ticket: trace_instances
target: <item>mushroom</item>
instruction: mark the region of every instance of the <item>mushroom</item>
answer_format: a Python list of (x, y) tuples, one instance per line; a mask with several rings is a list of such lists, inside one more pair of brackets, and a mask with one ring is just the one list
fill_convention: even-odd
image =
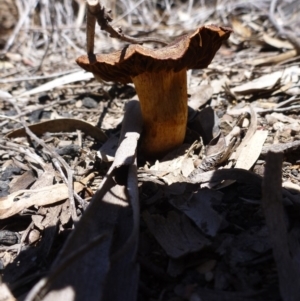
[(165, 154), (169, 151), (182, 144), (185, 137), (187, 121), (187, 102), (188, 98), (187, 87), (187, 70), (205, 68), (210, 64), (215, 54), (223, 42), (229, 38), (231, 32), (230, 28), (207, 25), (199, 28), (191, 34), (183, 36), (164, 47), (156, 49), (150, 49), (138, 44), (133, 44), (125, 47), (121, 50), (108, 54), (92, 54), (80, 56), (76, 61), (78, 65), (87, 71), (92, 72), (96, 79), (124, 83), (133, 83), (135, 87), (140, 103), (143, 121), (143, 131), (141, 147), (144, 154), (149, 157), (157, 157)]

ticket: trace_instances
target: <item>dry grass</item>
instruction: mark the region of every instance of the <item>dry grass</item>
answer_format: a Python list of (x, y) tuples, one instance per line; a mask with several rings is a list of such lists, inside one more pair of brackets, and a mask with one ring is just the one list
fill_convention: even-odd
[[(74, 68), (74, 58), (79, 55), (85, 53), (85, 42), (84, 1), (23, 1), (19, 0), (13, 1), (6, 0), (3, 5), (9, 6), (9, 11), (18, 21), (14, 29), (7, 30), (7, 40), (3, 50), (4, 55), (9, 54), (19, 55), (18, 70), (4, 70), (2, 77), (9, 77), (11, 72), (22, 73), (23, 68), (27, 69), (27, 75), (39, 71), (50, 73)], [(170, 39), (194, 28), (197, 24), (214, 23), (229, 25), (229, 17), (240, 11), (267, 13), (269, 1), (217, 1), (213, 6), (211, 1), (183, 1), (145, 1), (136, 1), (115, 1), (111, 2), (112, 15), (114, 19), (113, 25), (122, 27), (125, 32), (134, 35), (145, 35), (150, 32), (163, 36)], [(113, 48), (120, 48), (118, 41), (113, 41), (104, 33), (97, 30), (96, 51), (108, 51)], [(29, 68), (23, 65), (22, 61), (27, 62)], [(6, 26), (11, 28), (11, 23)], [(3, 8), (3, 13), (7, 14)]]

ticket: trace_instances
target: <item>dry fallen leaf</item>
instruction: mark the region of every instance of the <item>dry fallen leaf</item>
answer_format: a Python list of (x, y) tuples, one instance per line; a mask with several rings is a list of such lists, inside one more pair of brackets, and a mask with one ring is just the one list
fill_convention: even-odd
[(199, 109), (199, 108), (207, 103), (212, 96), (214, 91), (214, 88), (211, 86), (213, 85), (200, 85), (188, 89), (188, 93), (191, 95), (188, 101), (188, 105), (195, 110)]
[(5, 61), (0, 61), (0, 70), (4, 70), (11, 69), (15, 66), (11, 63), (6, 61)]
[[(276, 71), (269, 74), (266, 74), (262, 76), (236, 87), (232, 88), (230, 91), (238, 95), (247, 95), (262, 92), (276, 92), (276, 93), (284, 91), (294, 87), (298, 85), (299, 78), (300, 74), (300, 68), (297, 66), (292, 66), (280, 71)], [(285, 86), (283, 90), (282, 86)]]
[(239, 157), (241, 152), (251, 139), (257, 129), (257, 115), (253, 108), (253, 106), (248, 106), (249, 109), (251, 117), (251, 122), (249, 127), (248, 128), (247, 132), (239, 146), (236, 148), (235, 152), (231, 154), (230, 159), (237, 160)]
[(268, 135), (268, 131), (264, 131), (260, 130), (261, 131), (256, 131), (247, 144), (245, 145), (240, 154), (235, 165), (235, 168), (241, 168), (249, 170), (252, 167), (259, 157), (265, 141)]
[[(38, 136), (40, 136), (48, 132), (72, 132), (77, 130), (81, 130), (86, 134), (101, 142), (106, 142), (107, 138), (103, 131), (100, 129), (82, 120), (66, 118), (51, 120), (28, 126), (32, 132)], [(9, 138), (14, 138), (19, 137), (26, 136), (26, 132), (24, 128), (20, 128), (11, 132), (6, 135)]]
[(186, 216), (181, 214), (181, 215), (174, 211), (169, 212), (168, 216), (166, 218), (163, 216), (158, 214), (152, 215), (146, 211), (143, 213), (143, 217), (149, 229), (154, 236), (162, 247), (170, 257), (174, 258), (178, 258), (187, 254), (195, 252), (200, 250), (206, 246), (210, 244), (209, 240), (204, 237), (192, 224)]
[(197, 193), (193, 193), (190, 197), (186, 199), (181, 195), (177, 197), (171, 198), (170, 202), (173, 206), (187, 215), (197, 226), (204, 234), (214, 237), (218, 232), (221, 226), (221, 223), (224, 222), (222, 216), (218, 213), (212, 208), (214, 198), (221, 201), (222, 197), (222, 193), (217, 191), (206, 189), (200, 189)]
[(232, 92), (236, 94), (242, 95), (246, 95), (263, 91), (272, 90), (280, 81), (282, 76), (282, 72), (278, 71), (273, 73), (265, 75), (262, 76), (239, 86), (237, 86), (231, 89)]
[(35, 182), (36, 178), (32, 170), (27, 170), (29, 171), (25, 171), (22, 175), (18, 176), (17, 176), (11, 181), (9, 185), (10, 187), (10, 193), (13, 193), (19, 190), (27, 189), (31, 184)]
[(25, 92), (18, 96), (21, 96), (19, 97), (27, 96), (43, 92), (49, 91), (57, 87), (61, 87), (62, 85), (69, 84), (74, 82), (88, 80), (94, 78), (93, 74), (82, 71), (79, 71), (74, 73), (70, 74), (64, 76), (53, 80), (28, 91)]
[(234, 33), (235, 33), (239, 35), (243, 38), (245, 39), (249, 39), (251, 37), (252, 33), (251, 29), (250, 28), (245, 26), (241, 21), (236, 18), (232, 18), (231, 20), (231, 24), (233, 28)]
[[(34, 206), (43, 206), (55, 203), (68, 198), (68, 187), (64, 184), (57, 184), (55, 185), (47, 186), (40, 189), (30, 190), (23, 190), (17, 191), (5, 197), (0, 198), (0, 219), (7, 218), (16, 214), (29, 207)], [(74, 182), (74, 190), (78, 193), (83, 190), (85, 186), (78, 182)]]
[(261, 66), (265, 65), (278, 64), (285, 61), (295, 57), (297, 56), (297, 51), (295, 50), (290, 50), (283, 53), (278, 54), (255, 59), (247, 60), (246, 63), (251, 65), (254, 66)]
[(265, 33), (263, 35), (263, 40), (268, 44), (276, 48), (281, 49), (290, 49), (288, 50), (294, 49), (293, 45), (287, 41), (285, 40), (281, 40), (277, 38), (272, 37), (269, 35)]
[(114, 136), (110, 136), (107, 141), (102, 145), (97, 154), (99, 158), (105, 162), (113, 162), (118, 145), (118, 137)]

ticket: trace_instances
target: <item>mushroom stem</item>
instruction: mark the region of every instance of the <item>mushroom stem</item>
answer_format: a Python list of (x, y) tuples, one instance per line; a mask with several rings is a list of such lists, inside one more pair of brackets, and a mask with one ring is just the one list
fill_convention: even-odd
[(178, 72), (171, 71), (145, 72), (132, 78), (140, 103), (143, 120), (142, 150), (145, 155), (150, 157), (154, 157), (163, 155), (181, 144), (185, 138), (187, 119), (187, 75), (186, 68)]

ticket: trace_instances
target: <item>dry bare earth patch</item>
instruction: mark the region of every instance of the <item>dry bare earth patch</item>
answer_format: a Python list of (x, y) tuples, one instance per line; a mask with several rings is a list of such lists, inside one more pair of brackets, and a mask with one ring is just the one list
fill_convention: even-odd
[[(300, 14), (299, 1), (172, 1), (111, 1), (113, 26), (121, 26), (124, 33), (138, 38), (156, 36), (169, 42), (203, 24), (214, 24), (232, 27), (234, 31), (207, 69), (188, 71), (189, 112), (186, 138), (182, 145), (159, 160), (145, 161), (137, 149), (142, 127), (135, 90), (132, 84), (99, 83), (76, 66), (75, 59), (86, 52), (84, 1), (45, 1), (5, 0), (0, 2), (1, 46), (0, 75), (0, 165), (0, 267), (3, 281), (0, 287), (0, 300), (248, 300), (300, 300), (299, 240), (300, 168), (299, 147), (300, 143), (299, 104), (299, 26)], [(123, 48), (124, 44), (96, 28), (95, 52), (106, 53)], [(161, 47), (150, 43), (147, 47)]]

